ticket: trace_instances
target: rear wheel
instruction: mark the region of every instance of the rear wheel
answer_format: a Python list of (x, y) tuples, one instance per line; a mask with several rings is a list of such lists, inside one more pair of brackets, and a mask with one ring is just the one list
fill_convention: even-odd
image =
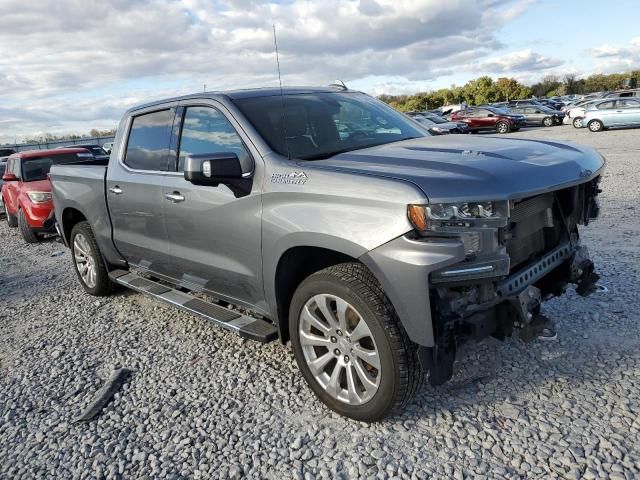
[(549, 127), (553, 126), (554, 122), (552, 117), (545, 117), (542, 122), (545, 127)]
[(38, 243), (39, 239), (38, 235), (32, 230), (28, 223), (23, 209), (18, 210), (18, 226), (21, 234), (23, 238), (26, 243)]
[(587, 124), (588, 129), (592, 132), (597, 132), (601, 131), (605, 128), (604, 127), (603, 123), (599, 120), (592, 120)]
[(575, 117), (572, 122), (574, 128), (582, 128), (582, 118), (580, 117)]
[(323, 403), (340, 414), (361, 421), (371, 422), (381, 419), (397, 408), (405, 405), (414, 395), (424, 378), (416, 353), (416, 346), (407, 337), (390, 302), (373, 276), (363, 265), (356, 263), (345, 263), (316, 272), (303, 281), (293, 296), (289, 319), (292, 346), (299, 368), (310, 387)]
[(90, 226), (88, 222), (82, 221), (75, 225), (72, 230), (70, 238), (70, 244), (72, 256), (76, 273), (81, 284), (87, 293), (96, 296), (104, 296), (113, 292), (114, 288), (114, 284), (110, 279), (98, 246)]
[(505, 134), (509, 132), (511, 130), (510, 129), (509, 125), (505, 122), (504, 122), (501, 121), (496, 124), (496, 131), (501, 134)]

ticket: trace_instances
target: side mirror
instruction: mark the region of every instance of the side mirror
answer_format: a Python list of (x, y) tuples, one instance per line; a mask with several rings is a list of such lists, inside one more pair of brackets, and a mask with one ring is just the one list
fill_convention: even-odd
[(2, 178), (3, 182), (12, 181), (17, 181), (18, 179), (16, 175), (12, 173), (5, 173)]
[(538, 114), (543, 113), (539, 110), (535, 110), (535, 113)]
[(489, 117), (494, 117), (494, 114), (490, 113), (486, 116)]
[(220, 184), (236, 184), (242, 181), (243, 177), (242, 166), (236, 153), (229, 152), (219, 153), (190, 155), (186, 159), (184, 167), (184, 178), (188, 181), (196, 185), (205, 185), (216, 186)]

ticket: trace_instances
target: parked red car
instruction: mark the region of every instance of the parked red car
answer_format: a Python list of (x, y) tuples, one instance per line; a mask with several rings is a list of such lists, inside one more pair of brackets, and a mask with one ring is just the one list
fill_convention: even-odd
[(76, 149), (36, 150), (15, 153), (9, 156), (3, 178), (1, 193), (5, 208), (6, 218), (10, 227), (18, 226), (24, 239), (28, 243), (36, 243), (42, 234), (55, 232), (55, 219), (53, 211), (53, 203), (51, 199), (51, 186), (48, 174), (52, 164), (73, 163), (93, 159), (93, 155), (87, 150), (83, 148)]
[(450, 120), (454, 122), (463, 122), (467, 124), (471, 133), (475, 133), (481, 130), (494, 130), (498, 133), (502, 134), (518, 130), (525, 125), (525, 118), (523, 115), (513, 114), (498, 108), (487, 106), (473, 107), (455, 112), (451, 115)]

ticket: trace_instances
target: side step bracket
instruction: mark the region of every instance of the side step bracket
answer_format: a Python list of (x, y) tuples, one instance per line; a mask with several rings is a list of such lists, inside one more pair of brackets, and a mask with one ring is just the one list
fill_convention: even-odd
[(272, 341), (279, 337), (276, 326), (264, 320), (254, 318), (206, 301), (184, 292), (169, 287), (125, 270), (119, 269), (109, 272), (109, 276), (114, 282), (139, 292), (156, 298), (188, 312), (201, 316), (210, 321), (245, 338), (265, 343)]

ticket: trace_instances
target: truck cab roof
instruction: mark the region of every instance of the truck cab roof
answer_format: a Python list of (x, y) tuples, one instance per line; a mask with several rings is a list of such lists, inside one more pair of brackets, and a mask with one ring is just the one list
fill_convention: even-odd
[(179, 101), (195, 99), (206, 99), (225, 98), (233, 100), (246, 98), (265, 97), (284, 95), (294, 95), (320, 93), (336, 93), (355, 92), (355, 90), (351, 90), (338, 87), (315, 87), (294, 86), (290, 87), (284, 87), (281, 89), (278, 87), (269, 87), (231, 90), (225, 91), (211, 91), (203, 92), (159, 100), (135, 106), (127, 111), (128, 114), (154, 106)]

